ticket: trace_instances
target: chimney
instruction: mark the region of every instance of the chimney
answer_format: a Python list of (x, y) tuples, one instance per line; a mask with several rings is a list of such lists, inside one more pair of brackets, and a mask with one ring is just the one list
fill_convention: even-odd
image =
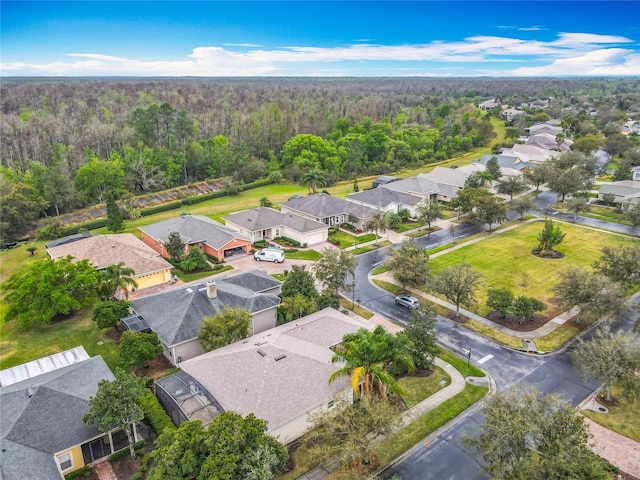
[(214, 281), (210, 281), (206, 283), (206, 287), (207, 297), (210, 299), (217, 298), (217, 291), (216, 282)]

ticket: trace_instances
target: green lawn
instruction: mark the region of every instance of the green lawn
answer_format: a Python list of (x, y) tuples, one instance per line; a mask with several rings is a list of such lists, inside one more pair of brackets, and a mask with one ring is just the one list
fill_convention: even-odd
[[(552, 289), (557, 280), (559, 272), (571, 265), (590, 267), (600, 256), (600, 251), (604, 246), (637, 241), (628, 238), (580, 227), (575, 225), (558, 222), (562, 231), (566, 233), (565, 239), (557, 248), (566, 256), (562, 259), (541, 259), (531, 254), (531, 250), (537, 246), (536, 238), (543, 227), (543, 222), (534, 222), (490, 237), (429, 260), (430, 272), (434, 276), (443, 268), (467, 262), (484, 275), (484, 282), (477, 295), (478, 313), (483, 315), (489, 312), (489, 308), (485, 305), (488, 288), (506, 288), (513, 292), (515, 296), (525, 295), (537, 298), (545, 303), (547, 307), (544, 314), (551, 316), (559, 314), (561, 310), (553, 296)], [(526, 282), (526, 287), (521, 285)]]
[[(404, 393), (403, 398), (408, 408), (411, 408), (438, 391), (450, 384), (450, 377), (445, 371), (438, 367), (436, 367), (431, 375), (427, 377), (406, 376), (399, 379), (398, 381)], [(446, 383), (441, 384), (440, 381), (445, 381)]]
[(299, 250), (293, 253), (287, 253), (286, 258), (290, 259), (303, 260), (307, 260), (316, 261), (320, 259), (321, 255), (318, 251), (311, 249), (307, 250)]
[(329, 241), (334, 242), (340, 242), (339, 247), (340, 249), (344, 249), (352, 246), (357, 245), (371, 241), (375, 240), (377, 236), (373, 233), (368, 233), (360, 235), (354, 235), (341, 230), (338, 230), (337, 232), (329, 235)]
[[(117, 352), (117, 346), (113, 338), (105, 334), (106, 330), (99, 330), (92, 320), (92, 308), (82, 310), (72, 317), (49, 325), (37, 325), (27, 330), (21, 329), (17, 320), (2, 324), (1, 361), (1, 368), (4, 369), (82, 345), (90, 356), (101, 355), (112, 370), (117, 367), (125, 368)], [(100, 346), (98, 342), (104, 342)]]
[(604, 414), (589, 410), (582, 410), (583, 414), (597, 423), (618, 433), (638, 442), (640, 442), (640, 404), (627, 402), (619, 398), (619, 391), (614, 388), (613, 393), (618, 399), (619, 404), (615, 406), (608, 406), (609, 410), (609, 414)]
[(383, 240), (378, 242), (378, 244), (371, 244), (363, 246), (360, 246), (355, 249), (350, 250), (351, 253), (357, 255), (371, 251), (391, 245), (393, 243), (389, 240)]
[(422, 227), (426, 224), (423, 222), (408, 222), (406, 223), (402, 223), (397, 230), (394, 230), (398, 233), (404, 233), (411, 230)]

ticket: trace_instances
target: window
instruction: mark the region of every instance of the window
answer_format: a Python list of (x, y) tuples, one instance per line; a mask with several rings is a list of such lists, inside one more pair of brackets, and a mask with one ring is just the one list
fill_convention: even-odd
[(334, 400), (330, 400), (332, 401), (329, 401), (327, 405), (327, 409), (329, 410), (333, 408), (334, 408), (335, 404), (334, 405)]
[(57, 457), (60, 467), (63, 471), (72, 467), (73, 467), (73, 463), (72, 459), (71, 452), (67, 452)]

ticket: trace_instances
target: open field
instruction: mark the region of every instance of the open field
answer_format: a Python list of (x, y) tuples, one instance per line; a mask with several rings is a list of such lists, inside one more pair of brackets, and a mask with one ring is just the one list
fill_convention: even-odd
[(478, 313), (485, 316), (490, 310), (485, 304), (489, 287), (494, 288), (505, 288), (513, 292), (515, 296), (523, 295), (537, 298), (545, 303), (547, 308), (543, 313), (550, 317), (559, 314), (561, 310), (553, 296), (552, 289), (557, 280), (559, 272), (571, 265), (590, 267), (600, 256), (600, 251), (604, 246), (636, 241), (629, 238), (602, 232), (565, 223), (560, 223), (561, 230), (566, 233), (565, 240), (556, 248), (566, 255), (563, 259), (542, 259), (531, 254), (531, 250), (537, 246), (537, 236), (543, 227), (543, 222), (533, 222), (512, 230), (489, 236), (485, 239), (475, 243), (466, 245), (454, 251), (429, 260), (430, 275), (435, 275), (444, 268), (466, 262), (482, 273), (484, 277), (483, 285), (478, 291)]

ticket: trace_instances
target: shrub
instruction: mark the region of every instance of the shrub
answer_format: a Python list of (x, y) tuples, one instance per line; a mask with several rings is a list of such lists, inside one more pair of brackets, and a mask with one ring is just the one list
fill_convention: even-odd
[(288, 237), (280, 236), (282, 237), (278, 237), (274, 238), (274, 240), (280, 242), (278, 243), (283, 243), (286, 245), (292, 245), (297, 247), (301, 247), (301, 243)]
[(62, 237), (63, 230), (61, 222), (55, 221), (44, 226), (38, 231), (37, 236), (37, 240), (51, 240)]
[(261, 240), (259, 240), (253, 243), (253, 246), (257, 248), (265, 248), (267, 244), (267, 241), (263, 239)]
[(149, 392), (141, 398), (141, 404), (145, 414), (145, 417), (155, 432), (159, 435), (166, 429), (170, 429), (172, 430), (176, 428), (170, 418), (160, 404), (156, 396), (151, 392)]
[(283, 250), (285, 254), (289, 254), (298, 252), (299, 250), (295, 248), (288, 248)]
[(64, 475), (65, 480), (71, 480), (75, 479), (86, 478), (90, 476), (92, 472), (92, 467), (88, 465), (85, 466), (79, 469)]
[(130, 476), (130, 480), (143, 480), (144, 478), (144, 472), (141, 472), (139, 471)]
[[(115, 461), (125, 457), (129, 456), (129, 450), (128, 446), (112, 454), (109, 458), (111, 461)], [(139, 455), (144, 448), (146, 444), (144, 440), (141, 440), (133, 444), (134, 449)]]

